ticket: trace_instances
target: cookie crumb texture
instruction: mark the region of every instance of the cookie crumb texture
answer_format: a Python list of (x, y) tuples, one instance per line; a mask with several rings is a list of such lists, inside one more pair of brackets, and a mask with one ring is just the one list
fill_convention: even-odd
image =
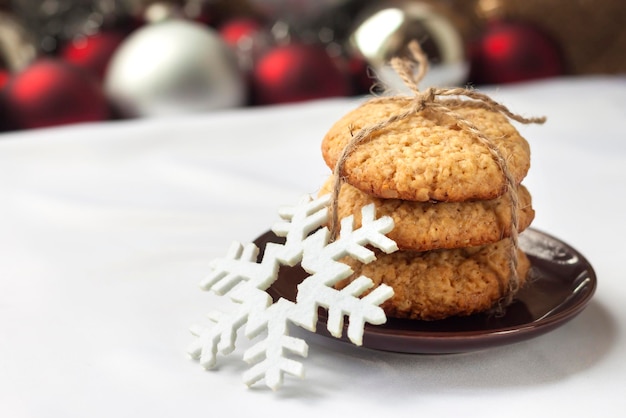
[[(381, 306), (389, 317), (429, 320), (436, 320), (454, 316), (464, 316), (486, 311), (493, 307), (507, 292), (510, 268), (509, 260), (511, 243), (508, 238), (495, 243), (483, 246), (449, 250), (439, 250), (424, 252), (400, 251), (390, 254), (377, 254), (377, 260), (369, 264), (363, 264), (353, 260), (342, 260), (354, 270), (354, 274), (349, 278), (337, 284), (338, 289), (344, 287), (361, 274), (371, 278), (376, 285), (383, 283), (393, 287), (395, 295)], [(530, 268), (530, 263), (524, 252), (518, 251), (518, 275), (520, 279), (520, 286), (524, 284)]]
[[(420, 202), (395, 199), (381, 199), (366, 194), (343, 182), (338, 199), (338, 208), (339, 219), (353, 214), (356, 227), (361, 224), (361, 208), (371, 203), (375, 204), (377, 216), (389, 216), (394, 220), (395, 228), (386, 235), (395, 241), (399, 248), (417, 251), (424, 251), (444, 248), (448, 249), (489, 244), (510, 236), (511, 228), (511, 197), (507, 194), (495, 199), (464, 202)], [(518, 232), (525, 230), (533, 221), (535, 213), (532, 207), (531, 195), (524, 186), (520, 185), (517, 190), (519, 203), (518, 218)], [(332, 175), (319, 191), (320, 195), (332, 192), (333, 179)]]
[[(354, 149), (345, 162), (343, 172), (346, 182), (366, 193), (381, 198), (390, 198), (425, 202), (430, 200), (453, 202), (494, 199), (506, 192), (506, 179), (487, 147), (472, 134), (461, 128), (454, 118), (437, 110), (427, 109), (395, 122), (376, 132)], [(501, 113), (486, 110), (482, 105), (465, 100), (461, 105), (448, 105), (453, 112), (469, 122), (493, 142), (507, 162), (509, 170), (517, 183), (521, 182), (530, 168), (530, 151), (528, 143)], [(322, 142), (322, 154), (327, 165), (333, 170), (342, 151), (352, 137), (363, 128), (385, 120), (393, 115), (403, 114), (411, 105), (410, 98), (395, 97), (367, 102), (343, 117), (329, 130)]]

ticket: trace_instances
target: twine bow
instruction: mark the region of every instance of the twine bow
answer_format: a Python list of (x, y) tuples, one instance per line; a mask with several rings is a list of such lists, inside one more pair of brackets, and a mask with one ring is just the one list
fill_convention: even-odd
[[(338, 211), (338, 197), (344, 177), (344, 166), (347, 159), (358, 146), (371, 138), (372, 134), (396, 122), (403, 120), (428, 108), (446, 115), (454, 119), (459, 127), (469, 133), (487, 148), (504, 176), (506, 185), (506, 192), (510, 196), (511, 208), (510, 237), (511, 242), (510, 267), (511, 276), (508, 283), (508, 290), (502, 301), (505, 307), (511, 302), (519, 287), (519, 278), (517, 273), (519, 244), (518, 239), (518, 216), (519, 202), (517, 192), (517, 182), (510, 171), (506, 160), (495, 144), (473, 124), (451, 109), (452, 107), (461, 105), (468, 100), (488, 110), (500, 113), (508, 118), (524, 124), (536, 123), (541, 124), (545, 122), (545, 117), (526, 118), (512, 112), (505, 106), (495, 101), (486, 95), (467, 88), (440, 88), (430, 87), (422, 92), (418, 86), (428, 71), (428, 59), (417, 41), (411, 41), (408, 46), (412, 59), (395, 57), (389, 63), (412, 93), (412, 97), (405, 110), (377, 123), (365, 127), (352, 137), (341, 153), (333, 170), (334, 179), (330, 209), (331, 217), (330, 228), (331, 240), (335, 239), (339, 230)], [(370, 102), (384, 100), (379, 98), (372, 98)], [(416, 73), (415, 64), (418, 64)]]

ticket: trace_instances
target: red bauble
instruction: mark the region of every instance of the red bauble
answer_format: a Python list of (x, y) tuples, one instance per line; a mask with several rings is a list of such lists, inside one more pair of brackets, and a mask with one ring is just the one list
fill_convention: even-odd
[(293, 43), (273, 48), (262, 56), (256, 64), (252, 76), (252, 84), (254, 103), (262, 105), (294, 102), (339, 96), (346, 96), (350, 94), (351, 90), (349, 81), (333, 60), (328, 54), (323, 46), (315, 44), (306, 44)]
[(0, 133), (8, 129), (9, 129), (8, 118), (6, 107), (6, 100), (5, 95), (2, 90), (5, 84), (7, 84), (10, 77), (10, 75), (8, 71), (0, 69)]
[(477, 84), (499, 84), (517, 82), (550, 77), (561, 75), (565, 73), (565, 66), (562, 54), (556, 42), (546, 34), (532, 25), (520, 22), (497, 21), (489, 25), (483, 35), (470, 50), (470, 82)]
[(49, 59), (43, 59), (33, 63), (20, 73), (14, 75), (2, 92), (4, 101), (12, 129), (27, 129), (82, 122), (106, 120), (109, 116), (109, 106), (101, 86), (95, 79), (80, 69), (61, 61)]
[(0, 68), (0, 133), (8, 129), (9, 129), (6, 107), (6, 101), (5, 96), (2, 92), (3, 87), (7, 84), (10, 78), (10, 72), (4, 69)]
[(75, 40), (64, 47), (61, 53), (61, 57), (74, 65), (90, 72), (102, 80), (106, 72), (107, 67), (111, 57), (126, 37), (126, 33), (119, 31), (105, 31)]
[(0, 88), (1, 90), (8, 81), (10, 77), (10, 73), (9, 72), (5, 70), (0, 68)]

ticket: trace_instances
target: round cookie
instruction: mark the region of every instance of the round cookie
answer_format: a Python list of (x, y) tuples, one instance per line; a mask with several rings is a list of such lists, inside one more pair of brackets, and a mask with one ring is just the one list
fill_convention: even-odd
[[(376, 286), (384, 282), (393, 288), (395, 295), (381, 306), (389, 317), (429, 320), (442, 319), (453, 316), (464, 316), (486, 311), (494, 307), (505, 294), (508, 284), (510, 268), (509, 258), (511, 253), (509, 238), (495, 243), (484, 246), (450, 250), (438, 250), (426, 252), (399, 251), (389, 254), (379, 253), (376, 260), (368, 264), (363, 264), (350, 258), (340, 260), (353, 267), (354, 273), (350, 278), (338, 283), (335, 287), (342, 288), (353, 278), (364, 275), (372, 279)], [(518, 275), (522, 286), (530, 269), (530, 263), (524, 252), (518, 251)]]
[[(377, 216), (390, 216), (395, 221), (394, 229), (385, 235), (395, 241), (400, 249), (408, 249), (416, 251), (424, 251), (443, 248), (456, 248), (482, 245), (498, 241), (510, 235), (511, 202), (508, 193), (495, 199), (465, 202), (419, 202), (395, 199), (381, 199), (366, 194), (351, 185), (343, 183), (338, 197), (338, 218), (354, 215), (355, 227), (361, 226), (361, 207), (371, 203), (375, 203)], [(519, 205), (518, 216), (518, 232), (522, 231), (530, 225), (534, 218), (535, 213), (531, 205), (531, 196), (526, 188), (521, 185), (517, 188)], [(331, 176), (320, 190), (319, 195), (331, 193), (333, 185), (333, 177)]]
[[(505, 177), (488, 149), (473, 135), (460, 128), (455, 119), (436, 110), (426, 109), (377, 131), (355, 148), (344, 164), (343, 173), (346, 182), (366, 193), (377, 197), (419, 201), (457, 201), (494, 199), (506, 191)], [(452, 106), (451, 110), (475, 126), (494, 143), (507, 162), (511, 174), (518, 184), (526, 175), (530, 166), (530, 154), (529, 145), (504, 115), (485, 109), (482, 105), (467, 101), (461, 106)], [(393, 98), (371, 100), (346, 115), (332, 126), (322, 141), (322, 154), (327, 165), (333, 170), (343, 150), (353, 136), (363, 128), (378, 123), (403, 112), (411, 106), (410, 98)]]

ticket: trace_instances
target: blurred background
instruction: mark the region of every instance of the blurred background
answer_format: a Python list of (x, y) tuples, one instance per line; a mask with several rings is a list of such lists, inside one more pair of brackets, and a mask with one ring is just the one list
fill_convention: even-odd
[(235, 108), (282, 105), (329, 97), (358, 96), (386, 89), (403, 88), (386, 63), (391, 57), (405, 54), (406, 43), (415, 38), (429, 56), (431, 70), (423, 84), (445, 86), (475, 86), (512, 84), (564, 76), (626, 74), (626, 2), (619, 0), (163, 0), (0, 0), (0, 131), (12, 131), (85, 122), (212, 112)]

